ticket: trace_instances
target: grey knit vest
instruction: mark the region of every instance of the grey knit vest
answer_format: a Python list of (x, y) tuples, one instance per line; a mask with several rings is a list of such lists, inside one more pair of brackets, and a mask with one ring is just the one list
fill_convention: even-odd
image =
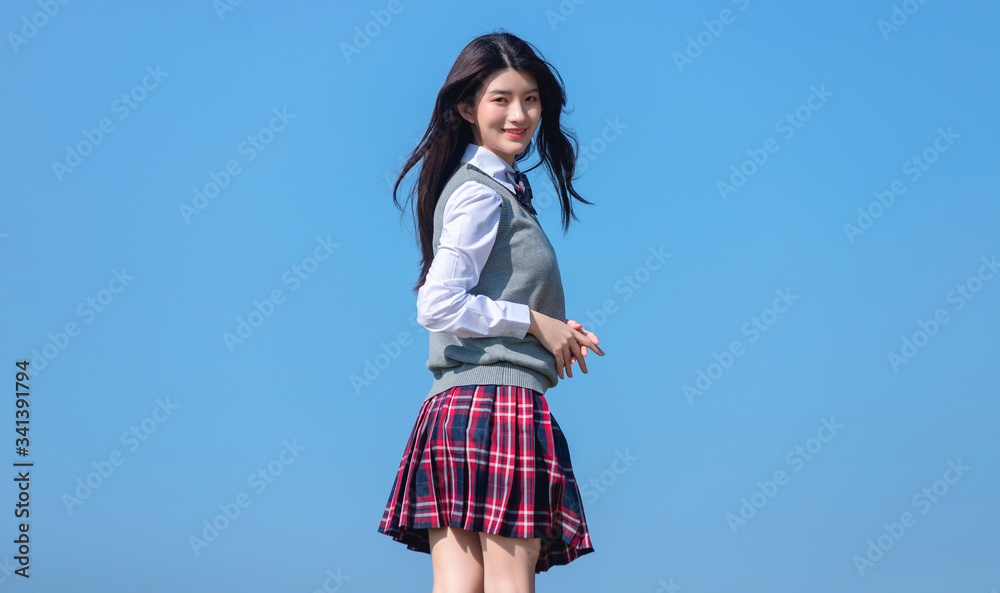
[[(435, 209), (433, 229), (433, 247), (436, 255), (439, 244), (445, 205), (450, 196), (465, 182), (471, 180), (484, 184), (500, 194), (502, 201), (500, 219), (494, 246), (483, 267), (477, 285), (469, 290), (470, 294), (487, 296), (491, 299), (527, 304), (530, 309), (566, 322), (564, 294), (555, 251), (537, 220), (516, 198), (516, 194), (483, 171), (470, 163), (461, 163), (445, 184)], [(434, 376), (431, 388), (424, 400), (451, 387), (469, 385), (506, 385), (530, 388), (542, 393), (558, 383), (554, 356), (530, 333), (522, 339), (507, 336), (471, 338), (461, 338), (446, 332), (430, 332), (427, 367)]]

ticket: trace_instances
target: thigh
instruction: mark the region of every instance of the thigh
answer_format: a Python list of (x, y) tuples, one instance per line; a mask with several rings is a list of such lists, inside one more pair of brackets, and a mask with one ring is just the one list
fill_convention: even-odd
[(499, 590), (517, 591), (521, 593), (534, 593), (535, 568), (540, 550), (541, 538), (511, 538), (483, 533), (479, 533), (482, 544), (483, 561), (487, 593), (491, 590), (491, 584)]
[(477, 533), (450, 527), (428, 529), (434, 583), (433, 587), (434, 593), (482, 593), (484, 573), (481, 543)]

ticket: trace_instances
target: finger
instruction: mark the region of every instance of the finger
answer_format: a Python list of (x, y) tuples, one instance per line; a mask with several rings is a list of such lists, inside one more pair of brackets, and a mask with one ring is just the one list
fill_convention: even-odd
[[(581, 370), (585, 373), (588, 373), (586, 365), (585, 360), (582, 356), (577, 356), (577, 359), (580, 365)], [(574, 343), (570, 346), (577, 349), (581, 348), (579, 344)]]
[(590, 339), (591, 332), (587, 332), (589, 335), (585, 335), (577, 331), (578, 336), (577, 341), (583, 345), (588, 346), (601, 356), (605, 355), (604, 354), (603, 350), (598, 347), (595, 342)]
[[(604, 357), (604, 350), (601, 350), (601, 347), (597, 345), (597, 340), (591, 340), (589, 344), (585, 344), (590, 347), (590, 349)], [(598, 336), (594, 336), (595, 338)]]

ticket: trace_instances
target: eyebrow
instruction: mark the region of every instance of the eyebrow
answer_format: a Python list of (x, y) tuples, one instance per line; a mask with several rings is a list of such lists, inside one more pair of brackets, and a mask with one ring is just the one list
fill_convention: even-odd
[[(490, 90), (489, 93), (492, 94), (498, 94), (509, 95), (513, 94), (512, 91), (504, 90)], [(539, 92), (538, 88), (527, 89), (526, 93), (530, 93)]]

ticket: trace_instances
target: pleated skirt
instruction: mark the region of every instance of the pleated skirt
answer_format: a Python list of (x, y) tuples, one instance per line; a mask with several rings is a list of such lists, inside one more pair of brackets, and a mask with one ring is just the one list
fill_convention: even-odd
[(534, 389), (500, 385), (469, 385), (454, 387), (428, 398), (422, 405), (405, 448), (378, 530), (415, 551), (430, 553), (428, 529), (450, 526), (470, 531), (517, 538), (541, 538), (541, 548), (534, 572), (539, 573), (557, 565), (564, 565), (593, 550), (579, 490), (574, 474), (567, 442), (544, 397)]

